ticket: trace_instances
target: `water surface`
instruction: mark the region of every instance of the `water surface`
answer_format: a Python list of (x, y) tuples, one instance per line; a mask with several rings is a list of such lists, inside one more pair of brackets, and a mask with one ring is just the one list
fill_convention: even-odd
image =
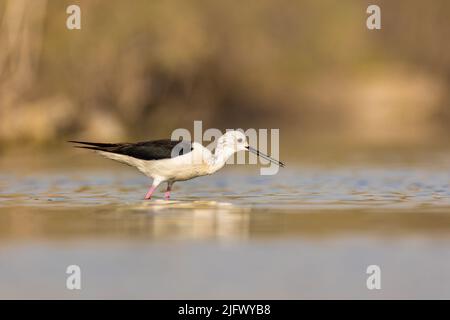
[[(260, 176), (257, 168), (230, 167), (215, 175), (175, 184), (172, 201), (163, 200), (163, 187), (152, 201), (142, 201), (149, 181), (132, 170), (120, 167), (43, 170), (24, 172), (3, 170), (0, 174), (0, 298), (301, 298), (450, 298), (450, 229), (450, 175), (447, 169), (424, 166), (383, 167), (366, 166), (311, 167), (292, 167), (275, 176)], [(83, 273), (83, 290), (71, 292), (65, 288), (65, 268), (70, 264), (81, 265)], [(371, 291), (366, 288), (366, 267), (371, 264), (380, 265), (383, 273), (382, 291)]]

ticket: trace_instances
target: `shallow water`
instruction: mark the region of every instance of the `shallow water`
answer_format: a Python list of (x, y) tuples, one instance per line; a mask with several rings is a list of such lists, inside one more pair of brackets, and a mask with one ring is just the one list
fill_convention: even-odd
[[(132, 170), (118, 166), (106, 168), (39, 170), (25, 173), (2, 170), (0, 176), (0, 298), (311, 298), (450, 298), (450, 183), (450, 172), (444, 168), (431, 168), (427, 166), (381, 167), (368, 166), (321, 168), (313, 167), (289, 168), (274, 176), (259, 176), (257, 168), (228, 168), (215, 175), (175, 184), (172, 201), (162, 201), (162, 189), (152, 201), (142, 201), (149, 181)], [(83, 276), (81, 292), (65, 289), (65, 268), (71, 264), (81, 265)], [(380, 265), (382, 272), (382, 290), (366, 289), (366, 267), (372, 264)]]

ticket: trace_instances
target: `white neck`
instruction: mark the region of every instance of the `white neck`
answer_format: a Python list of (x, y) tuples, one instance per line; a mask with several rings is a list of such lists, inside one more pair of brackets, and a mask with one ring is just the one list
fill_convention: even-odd
[(231, 148), (226, 146), (221, 145), (216, 147), (214, 154), (211, 158), (211, 160), (209, 164), (211, 173), (213, 173), (219, 170), (224, 166), (227, 161), (235, 152), (235, 150)]

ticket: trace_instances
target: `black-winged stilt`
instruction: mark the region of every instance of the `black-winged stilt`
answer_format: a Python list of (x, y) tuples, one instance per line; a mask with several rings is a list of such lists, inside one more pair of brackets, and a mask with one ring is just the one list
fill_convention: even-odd
[(218, 139), (217, 145), (213, 154), (199, 143), (186, 141), (172, 140), (158, 140), (134, 143), (99, 143), (79, 141), (68, 141), (71, 142), (86, 145), (75, 147), (94, 150), (107, 158), (135, 167), (144, 174), (153, 179), (153, 183), (146, 195), (145, 200), (150, 199), (156, 188), (163, 182), (167, 182), (167, 189), (165, 193), (165, 199), (169, 199), (172, 186), (174, 182), (188, 180), (197, 177), (211, 174), (221, 169), (229, 158), (235, 153), (239, 151), (249, 151), (265, 159), (282, 167), (285, 167), (283, 163), (268, 156), (249, 146), (245, 135), (239, 131), (229, 131)]

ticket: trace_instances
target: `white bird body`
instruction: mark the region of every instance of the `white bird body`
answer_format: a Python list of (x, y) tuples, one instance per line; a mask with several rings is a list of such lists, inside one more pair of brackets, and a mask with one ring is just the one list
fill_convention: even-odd
[(102, 151), (98, 151), (98, 153), (107, 158), (135, 167), (146, 176), (154, 180), (163, 182), (166, 181), (186, 181), (194, 178), (211, 174), (219, 170), (222, 166), (214, 166), (215, 162), (214, 156), (209, 150), (198, 143), (193, 142), (193, 151), (173, 158), (157, 160), (144, 160), (125, 155), (111, 153)]
[[(69, 141), (89, 146), (81, 146), (80, 148), (92, 149), (107, 158), (132, 166), (136, 168), (145, 175), (153, 179), (152, 185), (145, 198), (150, 199), (156, 188), (163, 182), (167, 182), (166, 199), (169, 199), (171, 188), (174, 182), (187, 180), (202, 176), (209, 175), (221, 169), (229, 158), (236, 152), (246, 150), (254, 153), (280, 165), (284, 166), (281, 162), (275, 160), (253, 148), (248, 145), (245, 135), (239, 131), (229, 131), (218, 139), (214, 154), (197, 142), (187, 143), (181, 141), (163, 140), (159, 140), (143, 142), (133, 144), (129, 143), (112, 144), (108, 143), (98, 143), (75, 141)], [(178, 146), (183, 144), (188, 145), (191, 149), (180, 154), (172, 151)]]

